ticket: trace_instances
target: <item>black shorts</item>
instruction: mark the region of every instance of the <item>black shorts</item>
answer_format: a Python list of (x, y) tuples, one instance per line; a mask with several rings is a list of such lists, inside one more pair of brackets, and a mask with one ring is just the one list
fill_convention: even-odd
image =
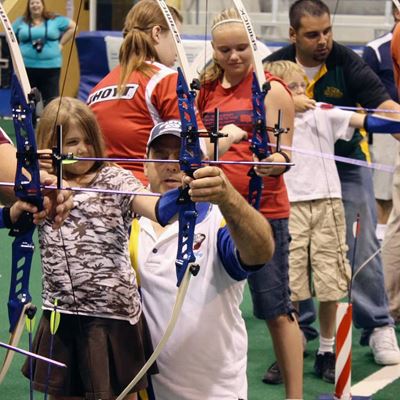
[[(143, 313), (137, 324), (133, 325), (126, 321), (112, 319), (61, 314), (60, 324), (54, 338), (52, 353), (50, 357), (51, 338), (50, 329), (50, 311), (44, 311), (33, 344), (33, 352), (56, 360), (66, 364), (68, 368), (63, 368), (52, 365), (49, 370), (48, 364), (42, 361), (32, 360), (33, 389), (43, 392), (47, 390), (49, 394), (57, 396), (83, 397), (87, 399), (111, 399), (120, 394), (123, 390), (140, 370), (153, 351), (150, 334)], [(145, 375), (130, 392), (136, 392), (147, 387), (147, 379)], [(28, 358), (22, 369), (23, 374), (29, 378), (30, 374), (30, 362)], [(150, 374), (158, 373), (157, 366), (153, 365), (150, 370)]]

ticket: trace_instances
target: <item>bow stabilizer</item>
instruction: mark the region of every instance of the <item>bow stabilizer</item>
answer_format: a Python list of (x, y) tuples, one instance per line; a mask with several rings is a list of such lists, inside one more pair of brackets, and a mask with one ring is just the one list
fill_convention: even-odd
[(399, 0), (392, 0), (395, 5), (397, 8), (400, 13), (400, 4)]

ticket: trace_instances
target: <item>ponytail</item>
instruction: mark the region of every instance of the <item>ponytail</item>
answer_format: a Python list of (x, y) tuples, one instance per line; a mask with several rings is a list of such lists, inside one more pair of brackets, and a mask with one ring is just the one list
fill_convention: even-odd
[[(142, 0), (133, 6), (127, 15), (125, 20), (123, 32), (124, 40), (120, 49), (119, 58), (121, 70), (120, 79), (118, 86), (118, 92), (122, 93), (130, 76), (133, 71), (138, 71), (146, 74), (151, 75), (152, 71), (152, 66), (147, 62), (160, 61), (157, 53), (152, 36), (152, 31), (155, 26), (159, 26), (161, 30), (168, 31), (169, 27), (163, 13), (156, 0)], [(182, 16), (174, 7), (168, 6), (169, 9), (175, 21), (183, 22)]]

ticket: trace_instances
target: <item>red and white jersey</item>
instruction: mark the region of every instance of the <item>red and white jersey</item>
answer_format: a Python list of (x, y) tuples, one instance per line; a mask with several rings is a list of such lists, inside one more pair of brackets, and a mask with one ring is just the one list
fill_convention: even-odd
[[(154, 72), (146, 73), (135, 71), (130, 75), (124, 93), (119, 97), (117, 90), (121, 70), (120, 65), (116, 67), (102, 80), (97, 84), (91, 92), (87, 102), (96, 115), (102, 131), (105, 141), (108, 157), (131, 158), (144, 158), (149, 134), (154, 125), (160, 122), (175, 119), (180, 119), (176, 91), (178, 75), (176, 71), (159, 63), (155, 62), (151, 64)], [(121, 166), (133, 172), (135, 176), (143, 182), (147, 182), (143, 172), (143, 163), (129, 163), (119, 162)], [(200, 117), (197, 121), (201, 123)]]
[(12, 144), (12, 141), (1, 127), (0, 128), (0, 144)]

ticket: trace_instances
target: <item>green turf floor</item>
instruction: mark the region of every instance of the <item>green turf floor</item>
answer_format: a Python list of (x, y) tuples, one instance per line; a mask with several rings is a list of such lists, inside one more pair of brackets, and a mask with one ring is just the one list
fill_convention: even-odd
[[(266, 385), (261, 382), (261, 378), (266, 368), (274, 359), (271, 341), (264, 322), (254, 319), (251, 312), (251, 300), (247, 289), (242, 307), (243, 313), (247, 325), (249, 336), (249, 361), (248, 366), (249, 400), (280, 400), (284, 399), (283, 385), (273, 386)], [(0, 341), (8, 341), (8, 324), (6, 303), (8, 295), (11, 259), (11, 239), (7, 235), (6, 230), (0, 230)], [(28, 380), (21, 376), (20, 370), (24, 357), (16, 355), (10, 370), (4, 381), (0, 386), (0, 400), (27, 400), (29, 387)], [(305, 358), (304, 389), (304, 400), (313, 400), (320, 394), (332, 392), (333, 386), (325, 383), (314, 377), (312, 370), (313, 362), (313, 355), (317, 345), (316, 341), (309, 343), (308, 348), (309, 356)], [(363, 379), (380, 368), (374, 362), (368, 348), (359, 346), (357, 342), (358, 338), (358, 332), (353, 333), (353, 384)], [(36, 251), (31, 277), (31, 291), (36, 304), (40, 303), (40, 295), (41, 277), (38, 253)], [(372, 399), (376, 400), (400, 400), (400, 381), (395, 382), (376, 394)], [(26, 334), (20, 346), (27, 348)], [(41, 394), (35, 392), (35, 399), (43, 398)], [(5, 351), (0, 349), (0, 357), (3, 358)]]

